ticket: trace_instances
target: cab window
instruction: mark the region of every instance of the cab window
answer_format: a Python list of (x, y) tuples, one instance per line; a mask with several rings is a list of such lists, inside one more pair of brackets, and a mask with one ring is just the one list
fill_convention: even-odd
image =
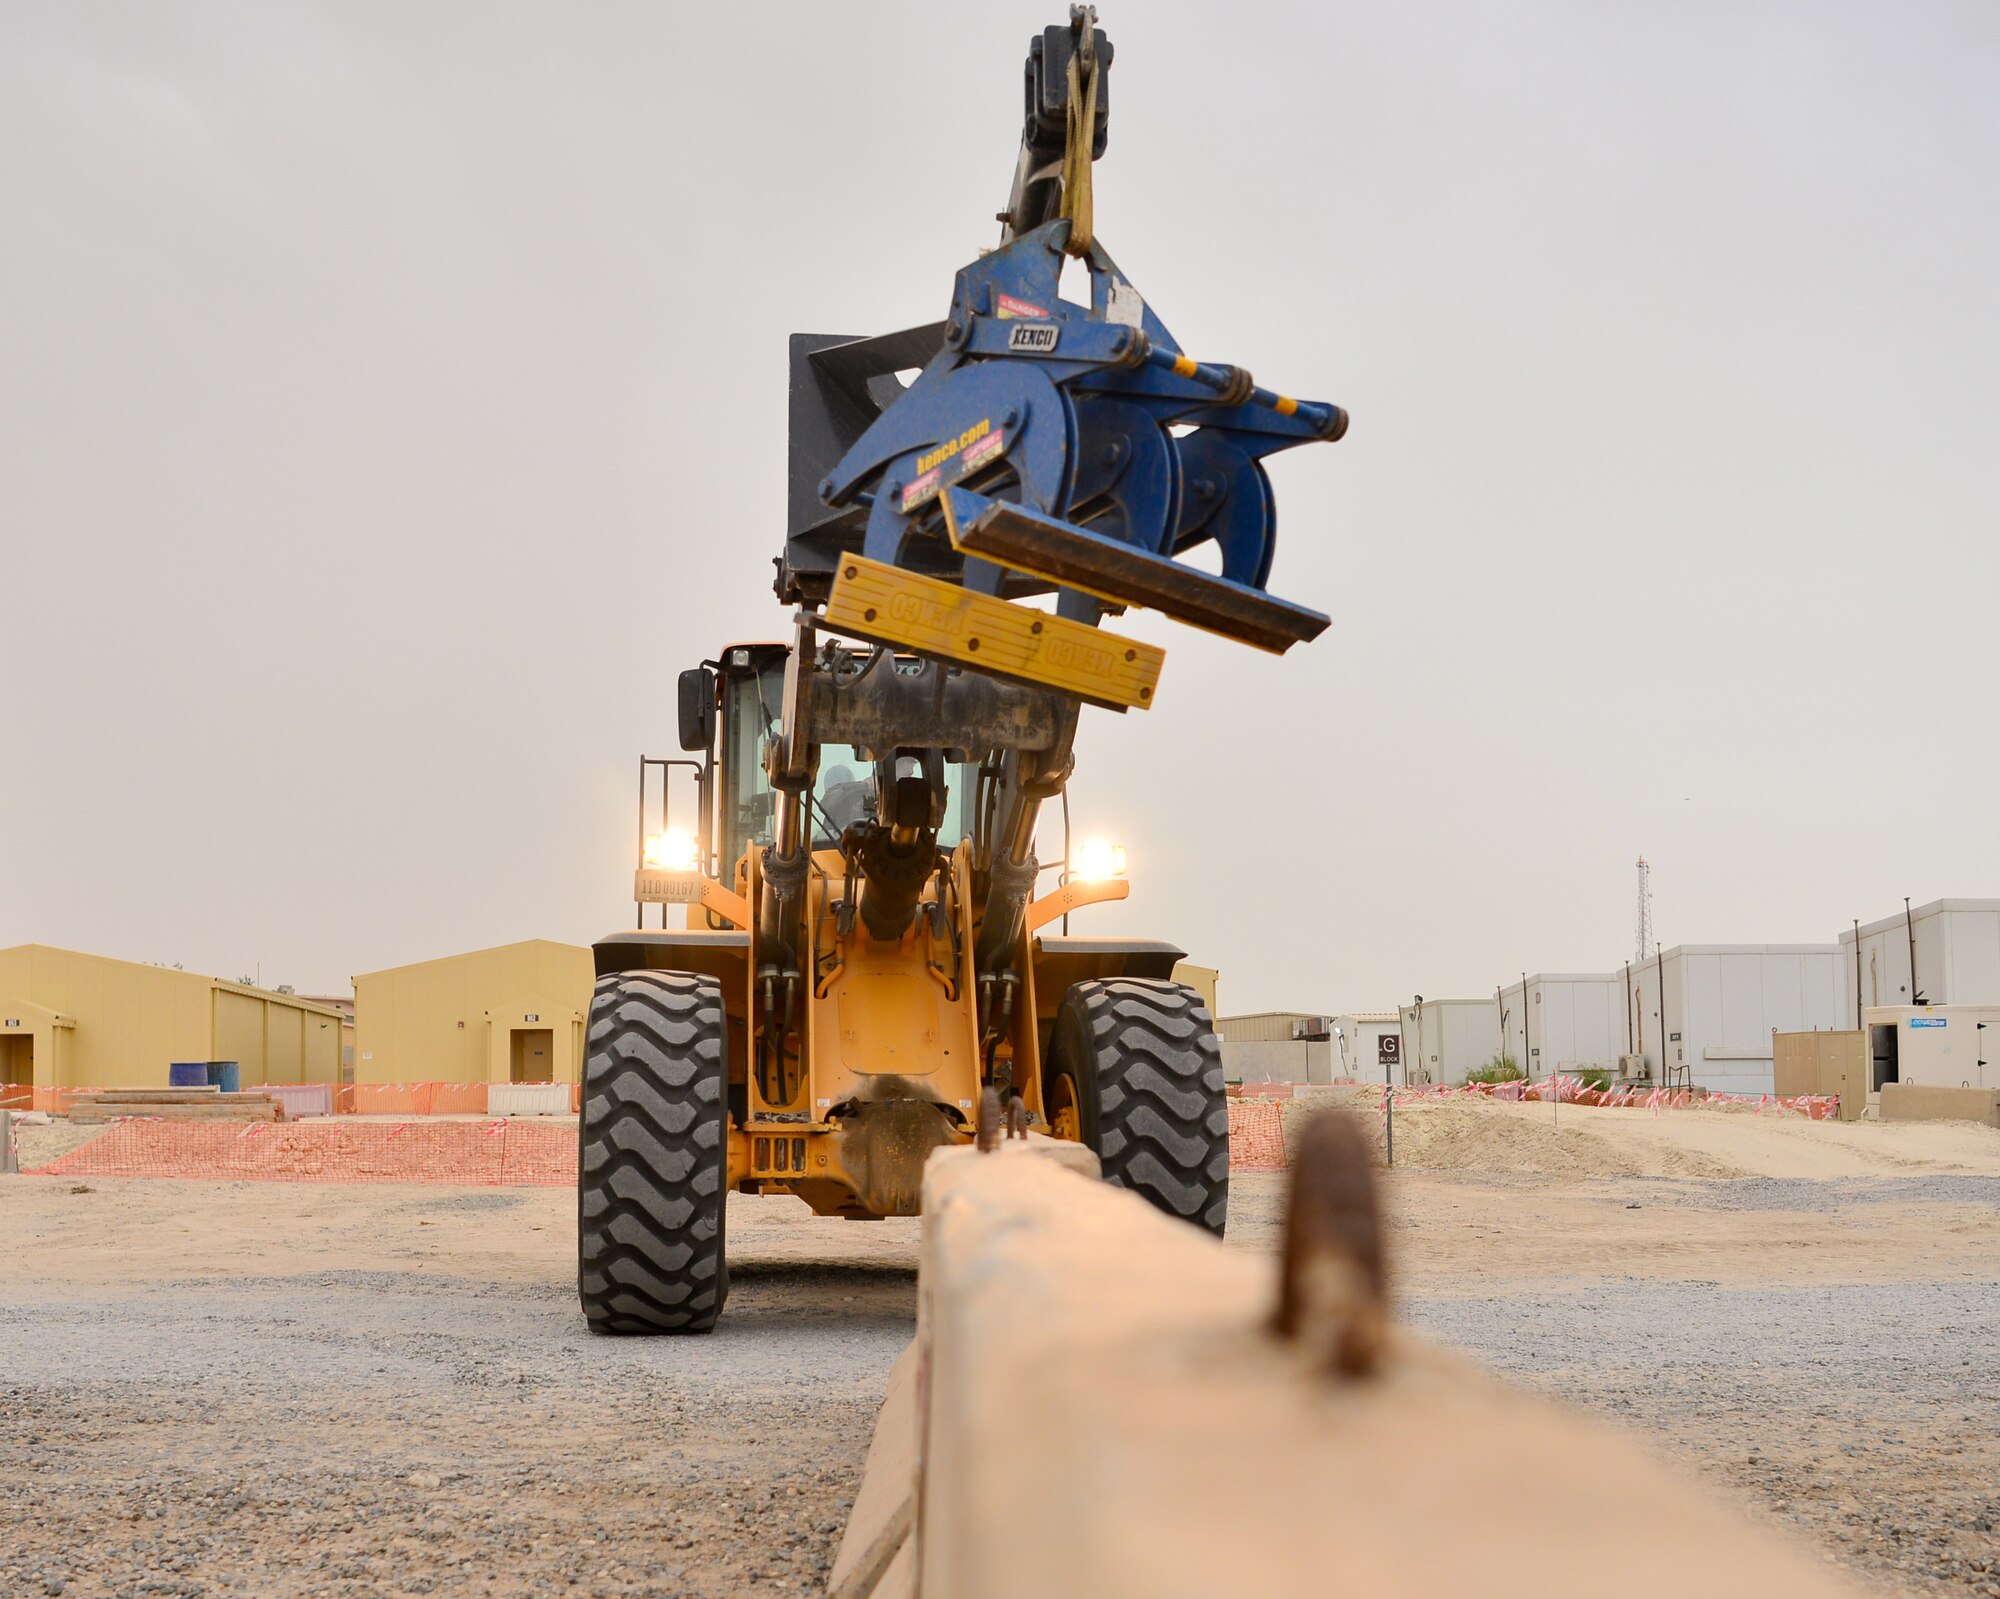
[[(733, 675), (725, 681), (723, 713), (721, 861), (724, 874), (730, 873), (747, 848), (771, 843), (776, 807), (764, 764), (766, 748), (777, 735), (784, 674), (782, 661), (772, 661), (759, 672)], [(823, 744), (813, 793), (812, 828), (815, 847), (832, 848), (847, 825), (874, 818), (876, 766), (846, 744)], [(964, 838), (967, 805), (976, 767), (955, 763), (946, 767), (946, 809), (938, 840), (947, 850)], [(907, 771), (920, 769), (913, 757), (902, 758)]]

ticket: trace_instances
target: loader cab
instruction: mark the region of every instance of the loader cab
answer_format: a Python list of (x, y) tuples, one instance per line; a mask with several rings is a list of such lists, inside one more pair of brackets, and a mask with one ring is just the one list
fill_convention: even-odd
[[(768, 744), (778, 736), (788, 647), (782, 644), (736, 645), (720, 653), (713, 752), (718, 769), (715, 874), (728, 881), (749, 849), (771, 843), (776, 806), (764, 759)], [(844, 743), (821, 744), (812, 797), (812, 836), (815, 849), (834, 849), (845, 826), (874, 818), (877, 763)], [(945, 849), (953, 848), (964, 838), (977, 765), (953, 762), (942, 765), (947, 804), (938, 837)], [(910, 775), (921, 768), (921, 758), (903, 755), (895, 775)]]

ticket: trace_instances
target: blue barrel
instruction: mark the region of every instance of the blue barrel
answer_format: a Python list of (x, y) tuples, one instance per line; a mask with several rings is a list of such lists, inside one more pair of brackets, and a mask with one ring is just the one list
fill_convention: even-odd
[(169, 1067), (169, 1077), (168, 1086), (172, 1088), (197, 1088), (210, 1086), (209, 1066), (208, 1062), (172, 1062)]
[(235, 1061), (213, 1061), (206, 1063), (206, 1082), (226, 1094), (240, 1093), (240, 1064)]

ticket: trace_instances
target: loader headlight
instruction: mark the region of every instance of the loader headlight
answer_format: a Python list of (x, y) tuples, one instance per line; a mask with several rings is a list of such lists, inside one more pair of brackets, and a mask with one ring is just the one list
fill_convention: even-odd
[(1096, 881), (1125, 876), (1127, 868), (1126, 852), (1123, 846), (1100, 842), (1093, 842), (1082, 845), (1073, 856), (1071, 874), (1075, 878), (1087, 881)]
[(643, 860), (644, 866), (672, 871), (693, 871), (698, 866), (698, 847), (695, 838), (689, 833), (679, 830), (671, 830), (663, 834), (647, 834), (644, 841)]

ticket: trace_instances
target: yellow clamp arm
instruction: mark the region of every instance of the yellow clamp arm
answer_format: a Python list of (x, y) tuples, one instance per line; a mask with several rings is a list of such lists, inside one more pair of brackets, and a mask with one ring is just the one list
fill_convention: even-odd
[(1032, 902), (1026, 911), (1026, 931), (1031, 934), (1051, 921), (1085, 905), (1126, 899), (1129, 894), (1129, 881), (1123, 877), (1086, 881), (1073, 881)]
[(701, 881), (700, 902), (706, 910), (729, 921), (738, 929), (747, 930), (751, 927), (751, 915), (748, 902), (745, 897), (725, 888), (717, 881), (704, 877)]

